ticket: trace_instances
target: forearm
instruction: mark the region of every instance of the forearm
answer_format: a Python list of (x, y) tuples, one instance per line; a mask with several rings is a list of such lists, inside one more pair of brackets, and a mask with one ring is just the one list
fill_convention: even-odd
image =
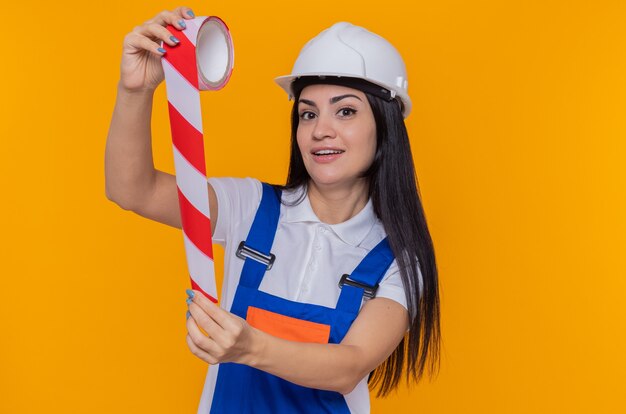
[(118, 86), (118, 93), (106, 143), (105, 156), (105, 170), (106, 194), (108, 198), (128, 209), (132, 209), (137, 200), (143, 197), (154, 186), (155, 174), (153, 160), (151, 138), (151, 119), (153, 96), (152, 92), (129, 92)]
[(284, 340), (255, 329), (254, 345), (246, 363), (249, 365), (277, 376), (299, 385), (307, 387), (334, 391), (345, 394), (353, 390), (359, 381), (368, 374), (363, 371), (364, 365), (359, 348), (351, 345), (306, 343)]

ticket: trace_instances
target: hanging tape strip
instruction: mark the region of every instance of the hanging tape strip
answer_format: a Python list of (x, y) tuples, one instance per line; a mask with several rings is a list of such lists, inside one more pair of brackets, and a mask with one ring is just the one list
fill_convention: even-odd
[(217, 292), (215, 280), (205, 157), (200, 99), (199, 90), (218, 90), (224, 87), (231, 76), (234, 60), (234, 50), (229, 30), (225, 23), (215, 15), (185, 20), (186, 29), (181, 31), (171, 26), (166, 28), (181, 41), (178, 45), (172, 46), (162, 43), (167, 53), (161, 58), (165, 76), (179, 201), (185, 250), (192, 288), (201, 292), (212, 301), (217, 302)]

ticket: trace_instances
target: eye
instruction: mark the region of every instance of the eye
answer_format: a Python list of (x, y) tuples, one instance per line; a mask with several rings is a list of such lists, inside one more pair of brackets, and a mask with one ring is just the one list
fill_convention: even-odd
[(342, 108), (338, 111), (338, 115), (341, 117), (349, 117), (355, 114), (356, 114), (357, 111), (355, 109), (348, 107), (344, 107), (346, 108)]
[(312, 112), (308, 111), (304, 111), (299, 115), (301, 120), (308, 120), (313, 119), (316, 115)]

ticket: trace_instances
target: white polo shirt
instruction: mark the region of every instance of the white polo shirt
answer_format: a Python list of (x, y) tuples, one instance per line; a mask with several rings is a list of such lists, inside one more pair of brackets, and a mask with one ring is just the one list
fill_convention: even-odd
[[(272, 251), (276, 258), (272, 268), (266, 272), (258, 290), (289, 300), (334, 308), (340, 295), (339, 280), (343, 274), (350, 274), (371, 249), (375, 247), (386, 235), (382, 224), (375, 214), (371, 199), (358, 214), (343, 223), (331, 225), (321, 222), (312, 210), (309, 200), (306, 195), (300, 203), (294, 206), (282, 205)], [(235, 253), (240, 242), (246, 239), (262, 197), (262, 185), (260, 181), (250, 178), (210, 178), (209, 182), (216, 192), (219, 208), (218, 216), (212, 241), (223, 246), (225, 250), (224, 278), (220, 301), (223, 308), (230, 310), (239, 281), (244, 261), (236, 257)], [(395, 260), (379, 283), (376, 296), (389, 298), (407, 307), (403, 284)], [(366, 376), (350, 394), (344, 395), (351, 413), (365, 414), (371, 412)], [(215, 365), (209, 368), (199, 407), (198, 413), (205, 414), (209, 413), (219, 366)], [(286, 202), (295, 201), (301, 196), (301, 191), (283, 191), (282, 199)]]

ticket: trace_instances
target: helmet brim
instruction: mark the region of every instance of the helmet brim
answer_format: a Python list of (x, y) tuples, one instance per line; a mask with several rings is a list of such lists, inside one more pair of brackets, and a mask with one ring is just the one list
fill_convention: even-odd
[[(274, 80), (278, 86), (279, 86), (287, 93), (289, 101), (294, 98), (294, 93), (292, 85), (295, 80), (301, 77), (307, 77), (311, 76), (320, 77), (336, 77), (355, 78), (354, 74), (325, 72), (323, 73), (306, 73), (295, 75), (288, 75), (276, 77)], [(402, 109), (403, 117), (406, 118), (411, 111), (411, 107), (412, 107), (410, 99), (408, 95), (394, 90), (394, 88), (376, 81), (363, 77), (361, 79), (389, 90), (394, 91), (395, 98), (399, 99), (402, 105)]]

